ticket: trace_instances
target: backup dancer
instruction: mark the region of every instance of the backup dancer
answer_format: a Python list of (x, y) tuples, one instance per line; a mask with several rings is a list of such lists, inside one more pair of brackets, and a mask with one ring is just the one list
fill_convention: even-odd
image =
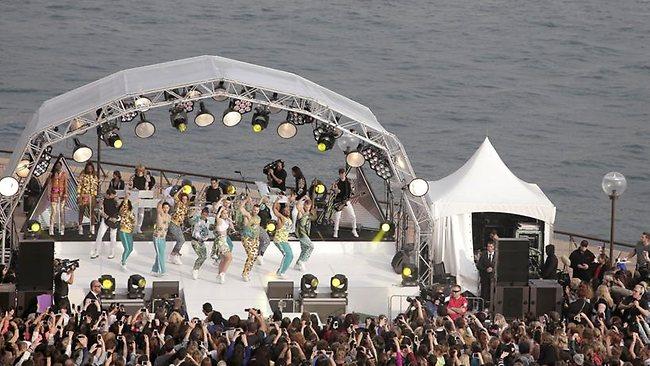
[(153, 242), (156, 253), (155, 261), (152, 268), (152, 274), (155, 276), (162, 276), (165, 272), (165, 261), (166, 237), (171, 219), (171, 215), (169, 213), (170, 205), (163, 197), (157, 206), (157, 215), (153, 233)]
[(93, 259), (98, 258), (103, 246), (103, 237), (107, 230), (109, 231), (110, 243), (108, 259), (113, 259), (115, 256), (115, 247), (117, 244), (117, 232), (120, 225), (120, 217), (118, 205), (116, 198), (116, 193), (114, 189), (108, 188), (102, 203), (102, 209), (100, 212), (100, 216), (102, 217), (93, 248), (91, 251), (90, 258)]
[(259, 254), (257, 257), (257, 264), (262, 266), (263, 262), (263, 256), (266, 250), (271, 243), (271, 239), (266, 229), (267, 225), (271, 220), (271, 211), (268, 205), (269, 200), (268, 196), (264, 196), (261, 200), (259, 206), (259, 211), (258, 215), (260, 218), (260, 227), (261, 229), (259, 233)]
[(65, 225), (65, 204), (68, 196), (67, 191), (67, 176), (63, 171), (61, 162), (56, 162), (49, 178), (50, 197), (50, 202), (51, 206), (50, 215), (49, 236), (54, 236), (55, 230), (55, 224), (59, 224), (59, 231), (60, 235), (64, 235)]
[(126, 265), (129, 256), (133, 250), (133, 232), (135, 220), (132, 203), (129, 198), (130, 192), (126, 190), (125, 196), (121, 203), (119, 208), (120, 222), (120, 227), (118, 232), (118, 236), (122, 244), (124, 249), (121, 260), (121, 267), (124, 272), (128, 271)]
[(311, 221), (310, 212), (312, 203), (308, 196), (304, 196), (297, 202), (298, 218), (298, 222), (296, 226), (296, 235), (300, 242), (301, 250), (299, 257), (295, 265), (295, 269), (302, 271), (305, 271), (305, 264), (308, 260), (313, 252), (314, 246), (310, 238)]
[(171, 217), (171, 221), (169, 224), (169, 231), (175, 239), (176, 243), (169, 256), (169, 262), (178, 265), (182, 264), (180, 257), (181, 256), (180, 252), (185, 242), (185, 238), (183, 232), (182, 227), (189, 210), (189, 196), (180, 189), (179, 189), (173, 197), (174, 199), (174, 211)]
[[(250, 197), (246, 197), (248, 198), (240, 205), (240, 211), (243, 216), (243, 227), (241, 235), (242, 240), (242, 244), (246, 252), (247, 258), (245, 262), (242, 274), (243, 280), (247, 282), (250, 281), (250, 272), (257, 257), (259, 252), (260, 219), (258, 215), (259, 211), (259, 204), (252, 205)], [(252, 207), (250, 213), (246, 207), (247, 204)]]
[(283, 255), (283, 257), (279, 268), (276, 274), (279, 278), (284, 278), (287, 271), (293, 259), (293, 252), (288, 242), (289, 234), (292, 224), (291, 218), (290, 217), (291, 213), (289, 205), (287, 205), (280, 211), (280, 203), (278, 198), (273, 206), (274, 213), (278, 220), (278, 226), (276, 229), (274, 237), (274, 242)]
[(191, 243), (193, 248), (197, 255), (193, 268), (192, 275), (193, 279), (198, 279), (199, 275), (199, 270), (207, 258), (206, 240), (214, 239), (214, 235), (209, 228), (208, 220), (209, 214), (209, 210), (207, 207), (202, 209), (199, 217), (198, 217), (193, 225), (192, 234), (192, 239)]
[(95, 206), (98, 187), (98, 179), (95, 172), (94, 166), (91, 162), (87, 162), (82, 173), (80, 175), (78, 179), (77, 194), (77, 202), (79, 210), (78, 221), (78, 229), (79, 235), (83, 235), (83, 228), (82, 224), (84, 215), (87, 215), (90, 219), (90, 231), (91, 235), (95, 235), (95, 215), (93, 211), (94, 204)]
[(221, 283), (225, 283), (225, 274), (232, 260), (232, 253), (227, 241), (227, 233), (228, 229), (233, 227), (228, 210), (222, 206), (217, 212), (217, 215), (215, 227), (215, 239), (213, 244), (211, 256), (218, 264), (219, 274), (218, 281)]

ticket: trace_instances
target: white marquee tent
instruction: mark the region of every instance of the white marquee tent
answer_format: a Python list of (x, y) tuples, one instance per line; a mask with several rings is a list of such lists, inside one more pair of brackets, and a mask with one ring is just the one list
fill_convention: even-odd
[(435, 262), (444, 261), (447, 272), (457, 276), (457, 281), (463, 288), (475, 292), (478, 287), (478, 274), (474, 262), (472, 230), (472, 212), (494, 212), (515, 214), (534, 218), (545, 222), (545, 245), (549, 244), (556, 212), (556, 208), (536, 184), (528, 183), (515, 176), (504, 163), (486, 136), (483, 143), (468, 161), (460, 168), (450, 175), (437, 181), (429, 181), (429, 195), (434, 226), (432, 242), (435, 249)]

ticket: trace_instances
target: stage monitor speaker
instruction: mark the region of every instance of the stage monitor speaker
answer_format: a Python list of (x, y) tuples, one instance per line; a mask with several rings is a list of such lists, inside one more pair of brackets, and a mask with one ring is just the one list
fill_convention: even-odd
[(15, 308), (16, 304), (16, 288), (15, 284), (0, 284), (0, 309), (5, 310), (11, 308)]
[(50, 240), (25, 240), (20, 242), (16, 267), (17, 291), (39, 291), (43, 292), (52, 291), (53, 285), (54, 242)]
[(539, 279), (529, 281), (530, 293), (530, 311), (534, 317), (541, 316), (539, 315), (547, 314), (552, 311), (560, 312), (562, 310), (563, 296), (562, 286), (555, 280), (547, 280)]
[(529, 292), (530, 290), (528, 286), (495, 286), (490, 304), (492, 312), (501, 314), (508, 319), (518, 318), (523, 319), (524, 315), (528, 313), (529, 309)]
[(151, 299), (169, 299), (178, 298), (180, 293), (179, 290), (179, 281), (154, 281), (152, 285), (152, 294)]
[(510, 286), (527, 286), (529, 277), (529, 241), (525, 238), (520, 239), (516, 238), (503, 238), (498, 240), (496, 251), (495, 278), (497, 285)]
[(280, 310), (282, 312), (296, 312), (297, 307), (294, 300), (294, 285), (293, 281), (269, 281), (267, 288), (267, 296), (272, 311)]

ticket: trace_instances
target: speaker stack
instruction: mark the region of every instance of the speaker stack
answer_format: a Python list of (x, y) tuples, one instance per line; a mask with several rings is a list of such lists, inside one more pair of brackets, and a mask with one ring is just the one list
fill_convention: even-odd
[(19, 243), (19, 247), (16, 266), (16, 275), (17, 281), (16, 285), (17, 295), (16, 297), (17, 301), (16, 305), (17, 313), (23, 315), (31, 312), (35, 312), (37, 308), (37, 296), (45, 294), (52, 295), (53, 280), (54, 242), (46, 240), (24, 240)]
[(496, 250), (496, 261), (494, 275), (491, 288), (491, 300), (490, 305), (492, 313), (500, 313), (509, 319), (516, 318), (522, 318), (528, 312), (529, 304), (530, 292), (528, 284), (528, 272), (529, 241), (526, 239), (503, 238), (498, 240)]

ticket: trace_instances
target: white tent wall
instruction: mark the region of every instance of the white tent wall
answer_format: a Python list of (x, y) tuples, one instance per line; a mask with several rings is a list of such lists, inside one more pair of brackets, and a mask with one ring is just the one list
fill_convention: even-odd
[(436, 262), (444, 261), (446, 272), (455, 274), (457, 283), (465, 290), (475, 292), (478, 288), (478, 273), (474, 262), (472, 228), (472, 214), (459, 214), (438, 219), (434, 221), (433, 242), (437, 252), (440, 256), (436, 258)]

